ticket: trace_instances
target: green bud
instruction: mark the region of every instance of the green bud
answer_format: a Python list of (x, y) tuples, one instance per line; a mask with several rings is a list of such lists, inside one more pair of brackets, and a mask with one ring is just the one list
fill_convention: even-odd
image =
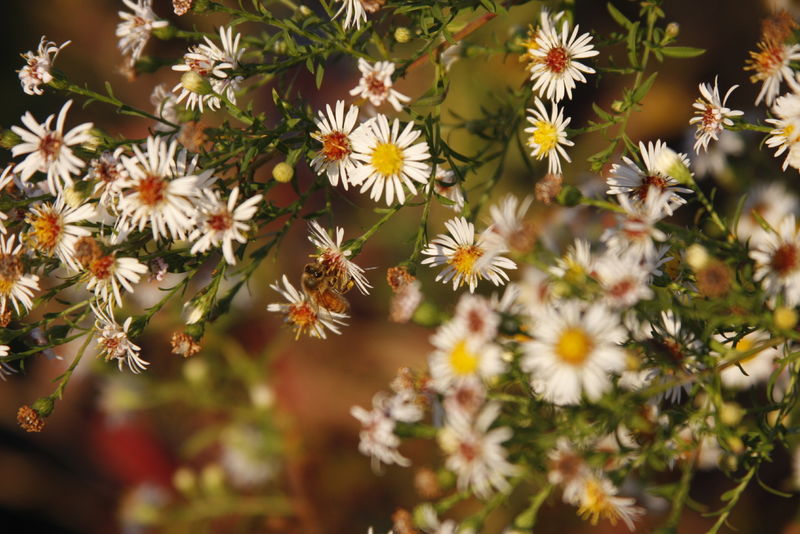
[(429, 301), (423, 301), (414, 312), (412, 317), (412, 321), (423, 326), (434, 326), (439, 324), (440, 320), (438, 308), (434, 304)]
[(81, 205), (84, 201), (90, 197), (93, 191), (93, 182), (82, 180), (77, 182), (76, 182), (71, 186), (64, 189), (64, 198), (68, 206), (75, 208)]
[(276, 40), (274, 44), (273, 45), (273, 52), (277, 54), (281, 55), (285, 54), (287, 50), (287, 46), (284, 40)]
[(273, 168), (272, 175), (275, 180), (280, 183), (287, 183), (291, 181), (294, 175), (294, 170), (292, 166), (285, 162), (280, 162)]
[(0, 144), (3, 148), (10, 149), (22, 142), (21, 137), (9, 129), (10, 130), (3, 130), (0, 134)]
[(620, 100), (616, 100), (611, 103), (611, 108), (614, 112), (619, 113), (623, 111), (624, 107), (624, 102)]
[(182, 493), (187, 494), (191, 493), (195, 489), (197, 484), (196, 477), (193, 471), (185, 467), (180, 467), (174, 474), (172, 479), (173, 485), (176, 489)]
[(210, 10), (210, 0), (195, 0), (192, 6), (192, 12), (197, 13), (204, 13)]
[(177, 31), (175, 27), (169, 24), (168, 26), (156, 28), (152, 30), (152, 34), (159, 39), (163, 40), (167, 40), (171, 39), (175, 36)]
[(184, 377), (191, 385), (202, 386), (207, 381), (209, 373), (208, 366), (204, 360), (197, 358), (187, 360), (182, 369)]
[(400, 27), (396, 28), (393, 36), (397, 42), (402, 44), (409, 42), (411, 38), (411, 34), (410, 30), (406, 27)]
[(181, 76), (181, 85), (187, 90), (200, 95), (210, 94), (213, 91), (209, 81), (204, 77), (193, 71), (188, 71)]
[(298, 9), (299, 13), (303, 16), (306, 17), (312, 14), (313, 13), (311, 9), (304, 5), (300, 5)]
[(33, 403), (32, 408), (42, 417), (48, 417), (53, 411), (55, 402), (54, 399), (48, 396), (40, 398)]
[(720, 408), (719, 413), (720, 420), (725, 426), (733, 427), (739, 423), (744, 415), (744, 410), (736, 402), (724, 402)]
[(201, 483), (205, 491), (210, 494), (218, 494), (224, 491), (224, 483), (225, 477), (224, 472), (219, 464), (213, 463), (204, 467), (201, 473)]
[(574, 185), (565, 184), (559, 193), (556, 197), (556, 201), (562, 206), (571, 207), (578, 205), (583, 197), (582, 193)]
[(424, 503), (415, 507), (412, 514), (413, 520), (415, 525), (427, 531), (436, 531), (437, 525), (431, 523), (431, 518), (437, 518), (437, 514), (435, 509), (431, 503)]
[(664, 35), (664, 43), (672, 41), (679, 35), (680, 29), (679, 24), (675, 22), (670, 22), (666, 27)]

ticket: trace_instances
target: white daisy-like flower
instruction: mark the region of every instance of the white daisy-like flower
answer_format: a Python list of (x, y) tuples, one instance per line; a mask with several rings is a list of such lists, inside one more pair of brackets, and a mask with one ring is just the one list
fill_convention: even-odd
[(233, 249), (233, 242), (246, 243), (247, 239), (244, 232), (248, 229), (261, 201), (263, 196), (258, 194), (246, 200), (237, 206), (239, 191), (238, 185), (231, 192), (227, 202), (221, 199), (219, 193), (204, 189), (205, 194), (200, 203), (194, 223), (196, 227), (188, 237), (193, 243), (190, 254), (204, 253), (211, 248), (221, 246), (226, 263), (234, 266), (236, 262)]
[(122, 1), (132, 12), (119, 11), (118, 15), (122, 20), (116, 28), (116, 35), (119, 39), (118, 47), (123, 55), (128, 57), (128, 64), (132, 67), (141, 56), (144, 48), (153, 30), (166, 27), (170, 24), (165, 20), (159, 20), (152, 9), (152, 0), (129, 0)]
[(760, 226), (754, 215), (754, 211), (772, 227), (776, 228), (786, 216), (792, 214), (797, 215), (800, 208), (797, 197), (782, 184), (778, 182), (772, 182), (768, 184), (757, 184), (749, 193), (743, 206), (737, 227), (737, 235), (740, 240), (745, 241), (750, 240), (754, 242), (761, 240), (769, 233)]
[(340, 179), (345, 190), (349, 187), (349, 176), (358, 164), (353, 157), (352, 141), (351, 136), (356, 129), (359, 112), (359, 107), (350, 105), (345, 115), (345, 104), (343, 100), (338, 100), (335, 105), (335, 111), (328, 105), (326, 106), (327, 116), (320, 110), (318, 114), (320, 118), (314, 119), (318, 130), (310, 135), (322, 144), (321, 149), (311, 161), (311, 165), (318, 174), (326, 173), (332, 186), (337, 186)]
[(792, 61), (800, 60), (800, 45), (794, 44), (786, 44), (770, 40), (758, 42), (759, 52), (750, 52), (751, 57), (746, 63), (745, 70), (751, 70), (755, 71), (750, 77), (751, 83), (763, 82), (762, 86), (755, 101), (756, 107), (763, 99), (769, 107), (780, 92), (780, 85), (783, 80), (793, 89), (800, 89), (795, 79), (795, 74), (790, 65)]
[(499, 202), (490, 206), (490, 224), (484, 232), (487, 239), (499, 239), (502, 248), (519, 251), (528, 250), (532, 244), (532, 235), (531, 228), (525, 223), (525, 216), (534, 198), (529, 196), (520, 201), (514, 194), (508, 194)]
[(470, 292), (474, 292), (479, 280), (487, 279), (497, 286), (505, 284), (509, 279), (504, 269), (515, 270), (517, 265), (511, 260), (500, 255), (505, 250), (492, 248), (481, 236), (476, 242), (474, 226), (463, 217), (458, 217), (445, 222), (449, 234), (438, 234), (421, 253), (430, 257), (423, 259), (421, 263), (433, 267), (444, 265), (447, 266), (436, 276), (436, 280), (448, 284), (452, 279), (454, 291), (463, 284), (468, 284)]
[(473, 419), (485, 404), (487, 395), (487, 388), (482, 379), (478, 377), (460, 379), (452, 386), (444, 396), (442, 403), (444, 408), (446, 417), (461, 417), (469, 419)]
[[(495, 311), (494, 302), (478, 295), (464, 294), (460, 297), (456, 306), (452, 322), (462, 325), (467, 336), (483, 342), (490, 342), (497, 334), (500, 322), (500, 317)], [(507, 291), (513, 289), (513, 285), (506, 286)]]
[(694, 147), (695, 152), (699, 152), (701, 147), (706, 151), (710, 140), (718, 141), (719, 135), (725, 127), (734, 125), (731, 118), (741, 116), (745, 112), (725, 107), (726, 101), (730, 95), (739, 85), (734, 85), (728, 90), (723, 98), (720, 97), (717, 78), (716, 76), (713, 88), (708, 84), (702, 83), (698, 85), (702, 98), (698, 98), (693, 105), (695, 109), (695, 116), (688, 123), (697, 125), (696, 140)]
[(30, 225), (30, 230), (27, 234), (28, 244), (34, 249), (39, 251), (48, 256), (55, 256), (73, 270), (79, 270), (80, 266), (75, 257), (74, 245), (80, 237), (90, 235), (91, 231), (87, 228), (75, 224), (87, 221), (96, 215), (96, 207), (92, 204), (83, 204), (75, 207), (67, 206), (63, 196), (58, 196), (55, 203), (46, 202), (37, 206), (32, 206), (24, 221)]
[(125, 363), (133, 373), (137, 374), (146, 369), (149, 363), (140, 357), (140, 347), (132, 342), (128, 336), (128, 331), (132, 322), (132, 317), (128, 317), (122, 325), (118, 324), (114, 318), (112, 310), (110, 306), (105, 309), (92, 303), (91, 308), (96, 318), (95, 327), (98, 333), (96, 340), (100, 349), (100, 355), (107, 361), (116, 360), (120, 371)]
[(129, 176), (120, 158), (123, 152), (123, 148), (119, 147), (113, 152), (104, 151), (99, 157), (90, 161), (84, 180), (96, 181), (93, 191), (93, 195), (99, 195), (99, 205), (104, 207), (111, 212), (115, 212), (117, 203), (121, 193), (120, 189), (122, 185)]
[(591, 252), (591, 245), (586, 239), (576, 238), (572, 244), (568, 247), (564, 256), (557, 259), (555, 265), (550, 266), (549, 270), (552, 275), (563, 279), (574, 284), (579, 284), (593, 274), (595, 259)]
[(774, 361), (781, 357), (781, 349), (777, 347), (769, 347), (748, 356), (742, 357), (742, 354), (750, 351), (770, 340), (770, 333), (758, 330), (744, 336), (733, 346), (732, 342), (717, 334), (714, 339), (731, 348), (730, 352), (719, 356), (726, 358), (720, 361), (723, 365), (728, 360), (736, 362), (732, 365), (728, 365), (720, 371), (720, 378), (724, 386), (733, 389), (744, 389), (767, 381), (775, 369)]
[(262, 485), (275, 478), (281, 466), (275, 456), (273, 445), (267, 437), (263, 427), (245, 423), (237, 423), (227, 428), (222, 434), (220, 442), (220, 464), (234, 487), (241, 489), (251, 489)]
[[(689, 329), (685, 328), (680, 317), (671, 310), (661, 312), (660, 321), (651, 324), (651, 339), (660, 350), (652, 355), (658, 356), (660, 360), (660, 367), (652, 368), (643, 380), (650, 385), (660, 385), (672, 383), (689, 375), (699, 372), (703, 367), (696, 356), (704, 350), (702, 344)], [(692, 388), (688, 382), (672, 387), (659, 393), (656, 397), (656, 401), (667, 400), (673, 403), (678, 403), (684, 393), (688, 394)]]
[(388, 120), (382, 113), (373, 121), (367, 123), (352, 136), (353, 158), (362, 163), (349, 174), (350, 183), (361, 186), (360, 193), (371, 189), (370, 198), (376, 201), (385, 195), (386, 204), (391, 205), (396, 198), (399, 203), (405, 203), (406, 193), (404, 188), (408, 188), (412, 196), (417, 193), (415, 183), (427, 184), (432, 170), (428, 162), (430, 156), (427, 142), (423, 141), (413, 144), (420, 136), (421, 132), (414, 129), (414, 124), (410, 121), (400, 132), (401, 122), (397, 119), (390, 125)]
[(362, 22), (366, 22), (367, 18), (366, 11), (361, 1), (362, 0), (335, 0), (342, 2), (342, 6), (339, 9), (333, 16), (334, 19), (338, 17), (343, 11), (345, 13), (344, 20), (342, 24), (343, 29), (347, 30), (351, 28), (355, 25), (356, 29), (360, 31), (360, 26)]
[(403, 106), (400, 102), (409, 102), (411, 98), (393, 89), (392, 75), (396, 66), (390, 61), (379, 61), (372, 65), (363, 58), (359, 58), (358, 67), (362, 75), (357, 86), (350, 90), (351, 95), (368, 99), (375, 106), (379, 106), (386, 100), (397, 112), (401, 111)]
[(335, 227), (335, 242), (317, 221), (310, 221), (309, 226), (309, 240), (319, 249), (315, 255), (318, 264), (326, 274), (334, 277), (337, 281), (337, 290), (346, 291), (352, 284), (363, 294), (368, 294), (371, 287), (364, 274), (364, 269), (348, 259), (351, 254), (351, 250), (341, 250), (344, 233), (344, 228)]
[[(634, 202), (644, 203), (651, 188), (659, 192), (670, 191), (669, 204), (665, 206), (669, 214), (677, 207), (687, 202), (679, 193), (691, 194), (693, 190), (681, 186), (676, 179), (662, 172), (656, 168), (656, 162), (657, 156), (666, 145), (660, 139), (654, 143), (650, 142), (646, 145), (642, 142), (639, 143), (639, 150), (644, 166), (642, 170), (636, 163), (627, 157), (623, 157), (623, 164), (613, 164), (607, 180), (608, 187), (607, 194), (612, 195), (629, 195)], [(688, 167), (691, 163), (685, 154), (678, 154), (682, 162)]]
[(34, 291), (39, 290), (38, 276), (24, 272), (24, 266), (22, 260), (23, 244), (19, 243), (15, 244), (17, 236), (13, 234), (9, 236), (0, 235), (0, 313), (6, 313), (10, 301), (17, 313), (21, 315), (20, 306), (26, 311), (30, 310), (33, 305), (32, 299)]
[(7, 345), (0, 345), (0, 379), (5, 381), (7, 376), (17, 372), (17, 370), (6, 361), (1, 361), (9, 356), (10, 352), (10, 347)]
[(541, 99), (537, 97), (535, 103), (536, 109), (528, 109), (529, 115), (526, 119), (533, 125), (523, 130), (530, 134), (527, 143), (528, 147), (532, 149), (531, 155), (538, 160), (548, 157), (548, 172), (554, 174), (561, 174), (561, 157), (570, 163), (571, 161), (563, 146), (573, 146), (574, 142), (567, 139), (566, 128), (570, 122), (570, 118), (564, 118), (563, 110), (555, 102), (551, 102), (551, 109), (549, 115)]
[(774, 157), (777, 158), (788, 150), (787, 155), (782, 165), (783, 171), (790, 165), (795, 168), (800, 169), (800, 153), (798, 152), (800, 145), (800, 116), (794, 117), (767, 119), (764, 121), (771, 124), (775, 127), (770, 131), (770, 137), (767, 138), (766, 143), (770, 148), (777, 148)]
[(626, 339), (625, 330), (621, 327), (618, 315), (599, 303), (586, 306), (580, 301), (564, 301), (546, 312), (541, 313), (531, 333), (534, 339), (524, 344), (524, 356), (521, 363), (522, 368), (531, 374), (535, 388), (547, 401), (562, 405), (580, 403), (582, 393), (590, 400), (596, 400), (611, 387), (610, 375), (622, 372), (625, 368), (626, 355), (620, 344)]
[(659, 254), (656, 243), (665, 241), (668, 235), (656, 227), (656, 223), (669, 214), (670, 210), (668, 207), (674, 194), (667, 190), (659, 192), (657, 188), (651, 187), (643, 203), (632, 200), (629, 195), (619, 195), (618, 199), (625, 213), (618, 215), (618, 226), (614, 228), (609, 228), (602, 234), (601, 239), (616, 254), (630, 253), (634, 257), (638, 257), (641, 262), (655, 264)]
[(117, 307), (122, 305), (120, 286), (128, 292), (134, 292), (133, 285), (138, 283), (142, 275), (148, 272), (147, 266), (132, 257), (117, 257), (114, 253), (106, 254), (98, 253), (84, 263), (87, 289), (93, 292), (101, 302), (109, 306), (115, 303)]
[(53, 78), (50, 71), (60, 50), (67, 46), (72, 41), (67, 41), (59, 46), (54, 42), (48, 41), (45, 36), (42, 36), (36, 52), (30, 51), (21, 55), (27, 64), (18, 71), (20, 81), (24, 92), (29, 95), (40, 95), (44, 93), (40, 85), (48, 84)]
[(17, 126), (11, 126), (12, 131), (21, 137), (22, 142), (12, 147), (12, 155), (16, 157), (25, 154), (29, 154), (22, 162), (17, 164), (15, 170), (26, 183), (34, 173), (39, 171), (47, 174), (48, 186), (53, 193), (73, 184), (73, 175), (78, 174), (85, 165), (84, 161), (75, 155), (70, 147), (93, 140), (89, 130), (93, 127), (93, 123), (83, 123), (73, 128), (65, 134), (63, 132), (66, 115), (73, 101), (69, 99), (59, 111), (55, 129), (50, 128), (55, 115), (50, 115), (43, 124), (39, 124), (29, 111), (20, 119), (27, 129)]
[(465, 203), (465, 195), (456, 175), (452, 170), (437, 165), (434, 179), (429, 182), (424, 188), (425, 193), (429, 193), (431, 186), (436, 194), (450, 201), (446, 206), (459, 214), (463, 210)]
[[(13, 163), (5, 166), (0, 174), (0, 196), (7, 186), (16, 179), (15, 165)], [(8, 218), (8, 214), (4, 212), (0, 212), (0, 233), (4, 234), (8, 231), (5, 226), (5, 222)]]
[(562, 498), (565, 503), (576, 505), (580, 503), (580, 494), (585, 480), (591, 473), (589, 466), (581, 455), (576, 451), (565, 437), (560, 437), (556, 443), (556, 448), (548, 453), (548, 471), (547, 476), (549, 484), (562, 486)]
[(594, 57), (600, 53), (591, 44), (592, 36), (588, 33), (579, 34), (579, 26), (575, 27), (570, 34), (569, 21), (563, 20), (560, 33), (547, 12), (543, 9), (541, 17), (541, 26), (538, 30), (532, 47), (528, 48), (527, 55), (531, 61), (528, 67), (531, 79), (534, 83), (532, 91), (538, 91), (540, 96), (556, 103), (565, 97), (572, 98), (572, 91), (576, 86), (576, 82), (587, 82), (584, 73), (593, 74), (595, 70), (576, 60)]
[(624, 310), (633, 306), (641, 300), (649, 300), (654, 294), (649, 286), (650, 272), (639, 263), (639, 258), (623, 255), (621, 256), (609, 251), (595, 262), (594, 275), (603, 290), (603, 298), (607, 305), (613, 309)]
[(531, 266), (526, 266), (522, 272), (521, 280), (516, 283), (518, 289), (517, 296), (517, 301), (524, 312), (530, 319), (537, 315), (539, 311), (546, 309), (551, 303), (553, 299), (553, 290), (550, 278), (546, 273), (535, 267)]
[(240, 76), (229, 76), (228, 71), (233, 70), (239, 67), (239, 62), (245, 50), (240, 47), (241, 34), (236, 33), (234, 37), (232, 27), (225, 28), (220, 26), (219, 33), (222, 44), (221, 49), (208, 38), (204, 36), (205, 43), (190, 48), (183, 58), (183, 63), (173, 66), (172, 70), (180, 72), (193, 72), (208, 80), (213, 92), (201, 93), (193, 90), (180, 82), (173, 88), (173, 92), (180, 92), (175, 102), (181, 103), (186, 98), (186, 106), (190, 109), (198, 108), (202, 113), (205, 106), (212, 110), (221, 108), (222, 102), (218, 95), (223, 95), (235, 105), (237, 93), (244, 78)]
[(189, 174), (194, 170), (188, 168), (180, 169), (174, 156), (178, 146), (177, 139), (169, 142), (162, 138), (151, 136), (147, 138), (144, 152), (139, 146), (133, 146), (134, 157), (122, 156), (122, 162), (129, 176), (120, 184), (121, 196), (118, 206), (120, 213), (116, 228), (122, 232), (132, 229), (143, 230), (149, 223), (155, 240), (165, 237), (185, 240), (187, 232), (191, 229), (192, 219), (197, 212), (197, 199), (201, 197), (205, 185), (197, 174)]
[(406, 467), (411, 464), (410, 460), (399, 453), (398, 448), (401, 443), (399, 437), (394, 434), (396, 421), (388, 414), (387, 405), (388, 398), (385, 393), (378, 392), (373, 398), (373, 406), (371, 410), (366, 410), (359, 406), (353, 406), (350, 414), (362, 423), (362, 429), (359, 434), (359, 452), (371, 458), (373, 470), (377, 472), (382, 464), (395, 464)]
[(442, 393), (446, 393), (463, 381), (476, 378), (489, 379), (503, 372), (505, 368), (501, 349), (496, 345), (478, 337), (470, 336), (466, 327), (462, 321), (451, 321), (441, 326), (431, 338), (431, 342), (435, 348), (429, 359), (429, 364), (433, 388)]
[(285, 316), (285, 322), (295, 330), (295, 340), (302, 334), (321, 339), (326, 339), (326, 329), (336, 334), (340, 334), (339, 325), (345, 325), (344, 320), (349, 317), (345, 314), (333, 312), (321, 307), (315, 306), (306, 296), (303, 292), (297, 290), (289, 281), (285, 275), (282, 276), (283, 289), (277, 282), (269, 286), (279, 293), (286, 299), (288, 303), (273, 303), (268, 305), (267, 310), (273, 312), (280, 313)]
[(475, 419), (460, 416), (457, 412), (450, 414), (446, 425), (440, 433), (439, 440), (441, 447), (448, 456), (444, 465), (457, 475), (457, 487), (462, 491), (469, 489), (482, 498), (488, 497), (495, 491), (508, 492), (510, 488), (507, 478), (519, 474), (519, 468), (508, 462), (506, 449), (501, 445), (514, 435), (509, 427), (490, 428), (500, 413), (500, 404), (490, 402)]
[(635, 521), (645, 513), (642, 508), (635, 506), (636, 499), (629, 497), (617, 497), (618, 489), (612, 482), (602, 475), (591, 475), (584, 478), (580, 496), (580, 502), (578, 514), (585, 519), (589, 520), (592, 525), (596, 525), (600, 519), (607, 519), (613, 526), (621, 519), (632, 532), (635, 528)]
[(785, 305), (791, 307), (797, 306), (800, 302), (800, 234), (797, 229), (795, 216), (791, 214), (784, 217), (774, 232), (767, 233), (764, 237), (751, 245), (749, 255), (756, 263), (754, 280), (761, 283), (762, 287), (773, 303), (779, 295), (783, 295)]

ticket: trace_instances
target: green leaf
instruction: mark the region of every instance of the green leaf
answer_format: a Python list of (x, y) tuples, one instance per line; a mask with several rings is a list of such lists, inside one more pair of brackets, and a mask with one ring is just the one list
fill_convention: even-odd
[(315, 80), (316, 87), (318, 90), (321, 86), (322, 81), (324, 76), (324, 69), (325, 71), (323, 64), (319, 64), (316, 71)]
[(606, 112), (596, 104), (594, 103), (593, 102), (592, 107), (596, 114), (602, 119), (606, 121), (609, 121), (613, 119), (613, 115), (610, 114)]
[(610, 1), (607, 5), (607, 9), (612, 18), (620, 25), (624, 27), (629, 29), (631, 27), (632, 23), (628, 18), (623, 15)]
[(632, 103), (639, 103), (644, 98), (651, 88), (654, 83), (657, 76), (659, 72), (654, 72), (632, 93), (631, 97)]
[(659, 49), (660, 53), (667, 57), (682, 58), (690, 58), (699, 56), (705, 53), (705, 49), (690, 47), (664, 47)]

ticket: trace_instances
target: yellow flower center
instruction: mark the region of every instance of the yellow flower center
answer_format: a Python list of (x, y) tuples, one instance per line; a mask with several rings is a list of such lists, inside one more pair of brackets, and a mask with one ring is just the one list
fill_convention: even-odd
[(378, 173), (385, 177), (389, 177), (398, 174), (402, 170), (404, 161), (402, 150), (396, 145), (392, 143), (381, 143), (373, 150), (371, 163)]
[(585, 331), (580, 328), (574, 327), (569, 327), (564, 330), (557, 342), (555, 348), (556, 355), (566, 363), (576, 366), (581, 365), (588, 357), (593, 347), (592, 341)]
[(577, 513), (583, 518), (590, 521), (592, 525), (596, 525), (601, 517), (607, 519), (614, 525), (620, 516), (620, 512), (609, 499), (602, 487), (594, 480), (590, 479), (585, 482), (583, 495), (581, 501), (581, 505)]
[(451, 366), (455, 373), (462, 376), (475, 374), (479, 361), (478, 356), (470, 351), (465, 340), (461, 340), (451, 349), (449, 361)]
[(0, 295), (5, 296), (10, 295), (17, 282), (22, 277), (22, 263), (18, 255), (4, 254), (0, 254)]
[(55, 212), (44, 212), (29, 221), (32, 227), (32, 235), (35, 240), (36, 247), (47, 252), (52, 252), (58, 243), (62, 233), (63, 227), (60, 215)]
[(795, 128), (793, 124), (789, 124), (784, 127), (782, 131), (788, 142), (789, 141), (793, 141), (792, 136), (794, 132)]
[(473, 271), (475, 262), (483, 255), (483, 250), (475, 245), (471, 245), (469, 246), (463, 246), (458, 248), (450, 259), (449, 262), (457, 272), (463, 275), (470, 275)]
[(541, 120), (534, 123), (535, 130), (530, 138), (530, 143), (533, 148), (537, 148), (537, 157), (541, 158), (552, 150), (554, 150), (558, 143), (558, 132), (554, 124)]
[(563, 279), (569, 283), (577, 285), (582, 283), (585, 281), (587, 274), (583, 266), (572, 258), (568, 257), (564, 259), (566, 267), (563, 277)]
[[(745, 338), (740, 340), (737, 344), (735, 348), (736, 351), (742, 353), (748, 352), (754, 348), (754, 343), (749, 339)], [(737, 360), (738, 363), (743, 364), (756, 358), (761, 352), (756, 352), (751, 355)]]

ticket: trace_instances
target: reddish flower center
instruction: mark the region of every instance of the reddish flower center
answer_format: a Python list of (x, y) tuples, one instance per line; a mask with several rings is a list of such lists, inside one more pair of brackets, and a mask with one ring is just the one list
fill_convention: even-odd
[(147, 206), (154, 207), (164, 200), (164, 194), (166, 187), (166, 182), (159, 176), (148, 174), (137, 184), (137, 191), (139, 194), (140, 201)]
[(461, 442), (458, 449), (460, 454), (466, 461), (471, 462), (475, 460), (479, 455), (480, 450), (475, 444), (466, 442)]
[(365, 81), (369, 92), (370, 93), (377, 96), (384, 96), (388, 91), (388, 89), (382, 80), (378, 79), (374, 74), (369, 74), (365, 77)]
[(55, 160), (58, 156), (63, 143), (61, 136), (58, 132), (49, 132), (42, 137), (39, 144), (39, 152), (47, 162)]
[(89, 264), (88, 269), (94, 277), (100, 280), (105, 280), (110, 278), (115, 260), (114, 255), (107, 255), (105, 256), (99, 256), (91, 260)]
[(569, 57), (566, 50), (562, 47), (556, 47), (549, 50), (544, 60), (546, 67), (552, 72), (559, 74), (565, 70), (569, 63)]
[(347, 136), (343, 132), (335, 131), (321, 137), (321, 141), (323, 145), (321, 152), (328, 161), (338, 161), (346, 157), (351, 153), (350, 142)]
[(231, 228), (233, 224), (233, 218), (226, 209), (215, 214), (213, 214), (208, 218), (207, 223), (208, 227), (219, 232), (223, 232)]
[(650, 187), (655, 187), (662, 191), (667, 189), (668, 182), (666, 178), (656, 175), (647, 175), (642, 179), (642, 183), (634, 189), (634, 194), (639, 200), (644, 201), (646, 200)]
[(771, 268), (780, 276), (785, 276), (798, 268), (798, 249), (792, 244), (787, 244), (782, 245), (776, 250), (771, 259)]
[(4, 254), (0, 254), (0, 295), (9, 295), (16, 284), (17, 280), (22, 276), (22, 264), (18, 255)]
[(632, 280), (627, 278), (617, 282), (609, 288), (607, 292), (610, 296), (615, 298), (619, 298), (623, 297), (634, 289), (634, 284)]

